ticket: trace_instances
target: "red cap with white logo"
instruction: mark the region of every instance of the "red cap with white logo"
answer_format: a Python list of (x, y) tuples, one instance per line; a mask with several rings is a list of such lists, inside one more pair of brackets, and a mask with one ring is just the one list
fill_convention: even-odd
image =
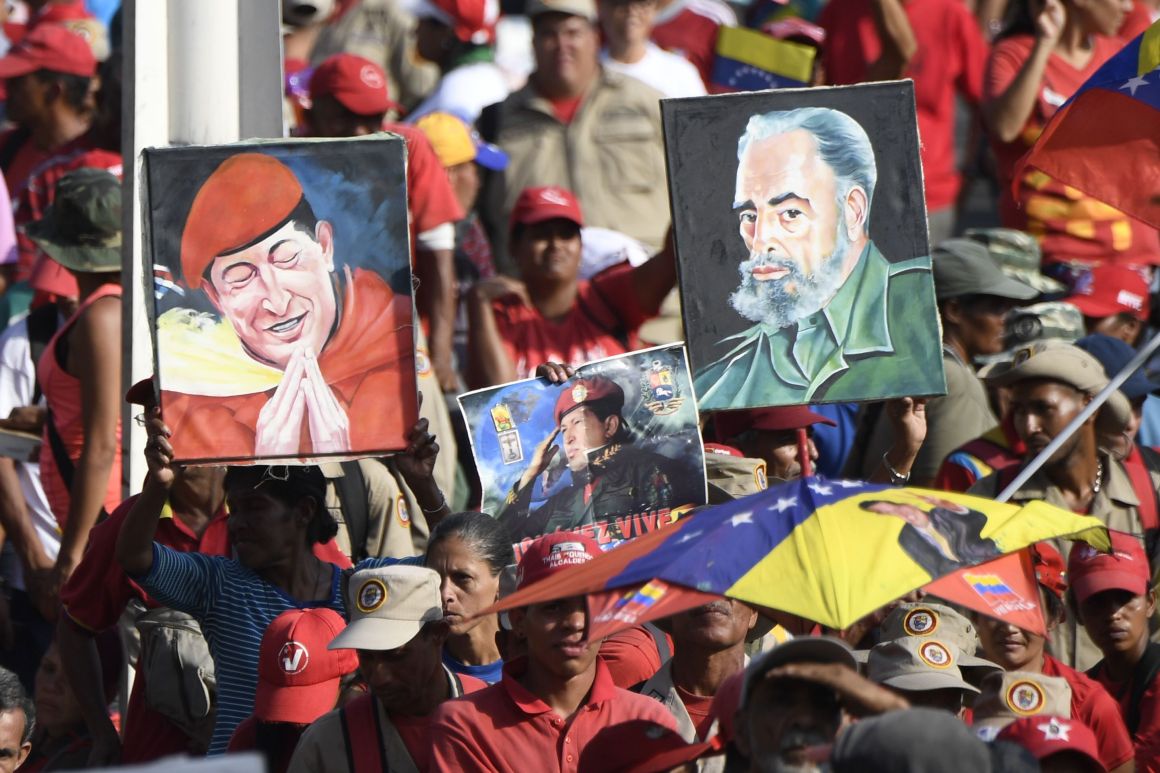
[(263, 636), (259, 656), (259, 680), (255, 696), (254, 715), (261, 721), (309, 724), (335, 707), (338, 698), (341, 677), (356, 670), (358, 666), (357, 652), (350, 650), (329, 650), (328, 645), (345, 627), (345, 622), (339, 614), (328, 608), (288, 609), (272, 621)]
[(312, 101), (324, 96), (331, 96), (352, 113), (362, 116), (381, 115), (392, 109), (400, 111), (400, 106), (389, 98), (386, 74), (378, 64), (362, 57), (346, 53), (331, 55), (317, 67), (311, 77), (309, 91)]
[(1103, 318), (1122, 313), (1128, 314), (1141, 321), (1147, 321), (1149, 317), (1149, 292), (1148, 283), (1139, 271), (1130, 267), (1111, 264), (1105, 264), (1093, 268), (1077, 280), (1072, 295), (1063, 300), (1078, 308), (1085, 317)]
[(538, 538), (528, 546), (519, 562), (517, 569), (517, 591), (553, 575), (569, 567), (585, 563), (600, 555), (602, 551), (599, 545), (592, 537), (574, 532), (556, 532)]
[(519, 196), (512, 210), (509, 227), (509, 231), (514, 229), (516, 225), (530, 225), (558, 218), (572, 221), (578, 226), (583, 227), (583, 219), (580, 204), (571, 191), (557, 186), (525, 188)]
[(1151, 575), (1148, 559), (1140, 540), (1130, 534), (1109, 530), (1112, 552), (1104, 553), (1084, 544), (1077, 544), (1070, 552), (1068, 564), (1069, 581), (1078, 601), (1082, 603), (1094, 594), (1109, 590), (1123, 590), (1139, 596), (1146, 594)]

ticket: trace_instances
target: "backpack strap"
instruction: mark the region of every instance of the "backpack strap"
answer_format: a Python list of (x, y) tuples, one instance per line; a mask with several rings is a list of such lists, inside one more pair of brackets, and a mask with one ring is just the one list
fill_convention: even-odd
[(354, 699), (343, 708), (340, 715), (347, 757), (351, 764), (352, 773), (385, 773), (389, 770), (385, 755), (382, 733), (376, 704), (372, 695), (368, 694)]
[(651, 622), (646, 622), (643, 626), (646, 631), (653, 637), (661, 663), (663, 664), (672, 658), (672, 652), (665, 633), (657, 626)]
[[(69, 456), (62, 439), (57, 429), (51, 408), (46, 408), (45, 427), (45, 433), (48, 438), (54, 462), (62, 481), (69, 492), (71, 497), (75, 475), (75, 465)], [(97, 522), (105, 521), (109, 516), (103, 504), (99, 510)]]
[(1133, 671), (1131, 693), (1125, 722), (1130, 735), (1135, 736), (1141, 721), (1141, 706), (1144, 693), (1160, 673), (1160, 643), (1150, 641), (1142, 658), (1138, 663)]
[(59, 314), (55, 304), (47, 303), (30, 312), (26, 320), (27, 329), (30, 346), (30, 356), (34, 377), (34, 392), (31, 402), (32, 406), (38, 404), (43, 394), (38, 380), (35, 376), (40, 359), (56, 331), (59, 323)]
[(366, 548), (369, 524), (369, 517), (364, 473), (358, 460), (339, 463), (343, 471), (343, 476), (334, 481), (344, 520), (346, 524), (351, 547), (351, 559), (356, 562), (370, 553)]

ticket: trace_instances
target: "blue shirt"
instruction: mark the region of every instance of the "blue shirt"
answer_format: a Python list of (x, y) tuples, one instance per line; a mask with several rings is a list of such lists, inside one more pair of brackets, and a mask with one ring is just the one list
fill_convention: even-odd
[[(258, 679), (258, 662), (261, 639), (270, 622), (285, 610), (327, 606), (346, 617), (339, 566), (333, 566), (331, 589), (327, 598), (309, 601), (294, 599), (235, 560), (219, 556), (179, 552), (155, 542), (153, 546), (153, 564), (148, 573), (137, 580), (143, 589), (158, 601), (174, 609), (188, 613), (198, 620), (215, 663), (217, 690), (215, 725), (208, 752), (209, 756), (223, 754), (237, 725), (252, 714)], [(354, 569), (372, 568), (400, 563), (421, 564), (421, 559), (372, 558), (359, 562)]]
[(471, 676), (490, 685), (498, 682), (502, 679), (503, 659), (498, 660), (492, 663), (481, 665), (468, 665), (460, 662), (444, 649), (442, 658), (444, 665), (454, 673)]

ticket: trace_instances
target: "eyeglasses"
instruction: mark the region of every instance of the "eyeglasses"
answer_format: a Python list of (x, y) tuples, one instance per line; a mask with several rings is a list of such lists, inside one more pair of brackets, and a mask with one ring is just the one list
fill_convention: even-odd
[(286, 465), (272, 465), (265, 468), (261, 479), (257, 485), (255, 485), (255, 489), (259, 488), (260, 486), (269, 481), (285, 482), (289, 480), (290, 474), (290, 468)]
[(146, 418), (147, 418), (145, 413), (139, 413), (133, 417), (134, 422), (139, 426), (144, 427), (146, 424)]

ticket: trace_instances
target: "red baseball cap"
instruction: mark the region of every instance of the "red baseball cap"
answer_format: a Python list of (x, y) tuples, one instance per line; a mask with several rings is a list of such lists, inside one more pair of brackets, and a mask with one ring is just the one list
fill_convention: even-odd
[(499, 16), (499, 3), (495, 0), (420, 0), (413, 13), (419, 19), (432, 19), (452, 29), (457, 38), (462, 41), (482, 45), (494, 42), (495, 36), (495, 25)]
[(315, 69), (310, 79), (309, 94), (312, 101), (324, 96), (331, 96), (347, 109), (356, 114), (366, 116), (383, 114), (392, 109), (401, 112), (401, 107), (389, 98), (386, 74), (380, 66), (365, 58), (347, 53), (331, 55)]
[(45, 255), (41, 255), (34, 267), (29, 279), (30, 286), (35, 290), (43, 292), (64, 298), (79, 298), (79, 288), (74, 275), (61, 264)]
[(509, 226), (509, 232), (518, 224), (529, 225), (557, 218), (564, 218), (583, 228), (583, 219), (580, 204), (570, 190), (556, 186), (525, 188), (519, 196), (512, 210)]
[(1085, 544), (1077, 544), (1069, 555), (1068, 572), (1072, 588), (1078, 601), (1082, 602), (1094, 594), (1108, 590), (1124, 590), (1140, 596), (1146, 593), (1151, 578), (1148, 559), (1139, 540), (1126, 533), (1109, 530), (1112, 546), (1112, 553), (1103, 553)]
[(1048, 543), (1042, 542), (1031, 546), (1033, 564), (1037, 581), (1041, 585), (1061, 599), (1062, 599), (1067, 589), (1066, 570), (1063, 558), (1057, 549)]
[(329, 608), (288, 609), (272, 621), (263, 636), (259, 654), (259, 679), (254, 701), (254, 715), (261, 721), (309, 724), (335, 707), (338, 697), (341, 677), (356, 670), (358, 666), (357, 651), (346, 649), (330, 650), (327, 645), (346, 627), (342, 617)]
[(1063, 752), (1076, 752), (1088, 758), (1101, 770), (1106, 769), (1100, 760), (1098, 742), (1092, 730), (1081, 721), (1057, 716), (1038, 715), (1018, 719), (1006, 726), (997, 734), (996, 739), (1016, 743), (1029, 751), (1038, 761)]
[(563, 569), (588, 562), (602, 553), (599, 545), (592, 537), (574, 532), (557, 532), (538, 538), (528, 546), (518, 564), (517, 571), (517, 591), (549, 577)]
[(772, 408), (723, 411), (713, 414), (718, 437), (722, 439), (733, 438), (748, 430), (782, 431), (809, 427), (816, 424), (835, 426), (835, 422), (812, 411), (806, 405), (797, 405)]
[(58, 24), (40, 24), (33, 29), (0, 60), (0, 79), (8, 79), (26, 75), (43, 70), (91, 78), (96, 75), (97, 61), (88, 42), (81, 36)]
[(1071, 295), (1063, 300), (1079, 308), (1084, 317), (1103, 318), (1122, 313), (1128, 314), (1143, 322), (1149, 318), (1149, 290), (1147, 282), (1137, 270), (1125, 266), (1106, 264), (1095, 267), (1078, 279)]

